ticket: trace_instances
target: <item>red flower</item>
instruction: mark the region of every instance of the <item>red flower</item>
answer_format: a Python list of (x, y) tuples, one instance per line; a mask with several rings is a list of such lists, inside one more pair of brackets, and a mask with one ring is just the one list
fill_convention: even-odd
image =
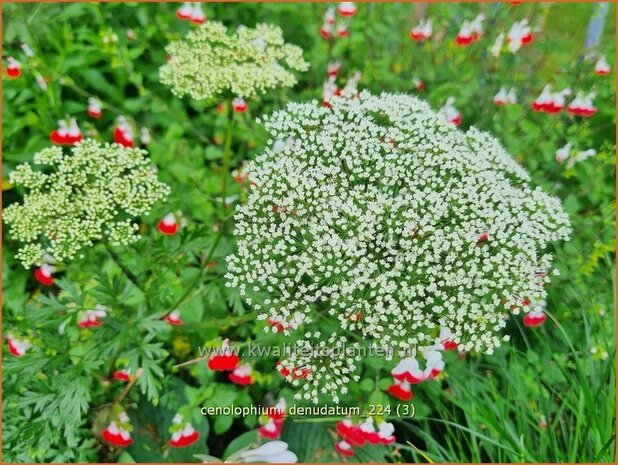
[(191, 424), (187, 424), (183, 430), (173, 433), (171, 438), (168, 442), (169, 445), (176, 448), (187, 447), (194, 443), (198, 440), (200, 435), (198, 431), (194, 430)]
[(129, 382), (130, 380), (130, 373), (125, 369), (121, 369), (114, 372), (113, 377), (115, 380), (125, 382)]
[(402, 360), (392, 369), (391, 373), (395, 380), (409, 384), (417, 384), (425, 380), (424, 372), (420, 370), (418, 361), (414, 358), (407, 358)]
[(484, 232), (478, 235), (477, 244), (480, 244), (488, 241), (489, 238), (489, 234), (486, 232)]
[(95, 99), (91, 97), (88, 100), (88, 106), (87, 111), (89, 115), (93, 118), (97, 119), (101, 117), (102, 113), (101, 104)]
[(282, 428), (282, 424), (275, 422), (274, 418), (269, 418), (266, 424), (258, 428), (258, 434), (264, 438), (273, 440), (278, 438), (281, 434)]
[(7, 59), (8, 63), (6, 70), (8, 77), (13, 78), (13, 79), (19, 77), (21, 74), (21, 63), (17, 60), (12, 57), (8, 57)]
[(36, 280), (40, 283), (45, 286), (50, 286), (54, 284), (54, 280), (52, 275), (56, 268), (48, 264), (44, 263), (41, 266), (34, 270), (34, 276)]
[(376, 445), (380, 443), (381, 439), (378, 433), (377, 433), (373, 424), (373, 418), (369, 417), (359, 426), (359, 429), (363, 435), (364, 439), (372, 445)]
[(306, 379), (310, 372), (309, 368), (296, 367), (290, 370), (283, 365), (282, 362), (277, 362), (276, 367), (279, 372), (282, 376), (286, 377), (292, 374), (293, 380), (300, 379)]
[(327, 39), (327, 40), (331, 38), (331, 26), (328, 24), (324, 24), (320, 29), (319, 33), (322, 38)]
[(74, 117), (70, 122), (70, 126), (69, 127), (63, 119), (58, 122), (58, 129), (53, 131), (50, 135), (50, 139), (54, 144), (61, 145), (73, 145), (82, 140), (82, 135), (80, 130)]
[(175, 310), (166, 315), (166, 320), (168, 324), (175, 325), (180, 325), (184, 324), (181, 318), (179, 310)]
[(233, 110), (237, 113), (242, 113), (246, 112), (248, 108), (248, 104), (247, 103), (244, 99), (237, 97), (233, 99), (232, 104)]
[(231, 352), (229, 345), (229, 339), (225, 339), (222, 344), (221, 348), (219, 349), (219, 353), (211, 356), (208, 361), (208, 366), (210, 370), (217, 371), (230, 371), (235, 370), (238, 366), (240, 358), (237, 354)]
[(16, 339), (10, 334), (7, 337), (7, 343), (9, 350), (10, 354), (16, 357), (20, 357), (25, 354), (26, 351), (31, 347), (31, 343), (29, 341)]
[(341, 2), (338, 8), (338, 11), (341, 16), (346, 17), (351, 17), (355, 15), (357, 10), (356, 5), (352, 2)]
[(531, 311), (524, 316), (523, 321), (524, 326), (529, 327), (536, 327), (542, 325), (546, 319), (546, 314), (542, 311)]
[[(109, 443), (115, 446), (120, 447), (124, 447), (128, 446), (133, 443), (133, 439), (130, 436), (130, 432), (126, 430), (121, 426), (117, 426), (116, 422), (112, 421), (108, 426), (102, 433), (103, 438)], [(122, 412), (125, 416), (124, 412)]]
[(100, 326), (104, 323), (98, 319), (103, 318), (107, 316), (107, 311), (103, 305), (97, 305), (94, 310), (86, 310), (79, 321), (78, 325), (83, 328), (96, 327)]
[(247, 386), (253, 384), (253, 379), (251, 375), (253, 370), (249, 364), (245, 364), (238, 367), (231, 373), (229, 375), (229, 379), (234, 383), (241, 386)]
[(354, 456), (354, 452), (351, 445), (344, 440), (341, 441), (335, 444), (335, 449), (342, 455), (346, 457), (350, 457)]
[(207, 18), (205, 14), (202, 9), (201, 5), (199, 2), (195, 2), (193, 6), (193, 7), (190, 18), (189, 18), (191, 22), (192, 23), (197, 25), (202, 24), (205, 22)]
[(158, 224), (158, 228), (161, 233), (165, 235), (173, 235), (177, 234), (178, 230), (178, 224), (175, 217), (174, 213), (170, 212), (161, 219)]
[(396, 379), (395, 383), (388, 387), (387, 392), (400, 400), (407, 402), (412, 399), (413, 395), (410, 389), (410, 384), (405, 381), (401, 382)]
[(188, 20), (191, 18), (192, 10), (192, 6), (190, 2), (185, 2), (181, 7), (176, 10), (176, 15), (178, 19), (183, 20)]

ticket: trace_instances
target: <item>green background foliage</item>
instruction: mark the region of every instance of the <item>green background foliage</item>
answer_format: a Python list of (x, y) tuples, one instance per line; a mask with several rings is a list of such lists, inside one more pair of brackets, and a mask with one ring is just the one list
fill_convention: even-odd
[[(225, 256), (233, 246), (231, 207), (220, 213), (221, 176), (228, 176), (228, 194), (243, 200), (247, 192), (221, 169), (227, 116), (202, 103), (174, 98), (158, 81), (158, 68), (166, 60), (165, 45), (194, 27), (175, 18), (177, 4), (129, 3), (3, 4), (3, 54), (23, 61), (22, 78), (3, 81), (3, 207), (21, 199), (25, 193), (7, 183), (10, 170), (50, 143), (48, 137), (60, 117), (76, 116), (84, 133), (111, 141), (115, 118), (124, 114), (131, 123), (150, 128), (153, 138), (148, 150), (162, 180), (172, 187), (171, 198), (141, 221), (142, 240), (127, 248), (94, 247), (83, 261), (65, 264), (55, 289), (44, 289), (12, 258), (18, 246), (8, 230), (3, 237), (3, 329), (29, 337), (35, 346), (22, 358), (3, 356), (3, 457), (5, 461), (196, 461), (194, 454), (225, 456), (257, 440), (258, 417), (202, 417), (198, 406), (269, 404), (284, 396), (291, 404), (293, 391), (274, 370), (275, 358), (254, 359), (255, 385), (241, 389), (199, 363), (179, 369), (174, 366), (198, 356), (197, 348), (204, 344), (217, 345), (223, 337), (267, 346), (281, 343), (279, 336), (266, 335), (235, 290), (224, 287)], [(615, 461), (615, 97), (614, 74), (602, 78), (593, 73), (594, 61), (583, 60), (585, 30), (592, 11), (592, 4), (430, 4), (426, 12), (435, 24), (431, 43), (415, 44), (406, 35), (424, 11), (422, 6), (407, 4), (359, 4), (347, 39), (326, 42), (317, 35), (326, 6), (314, 3), (248, 4), (204, 4), (208, 17), (232, 26), (270, 22), (282, 27), (286, 40), (303, 48), (311, 67), (294, 88), (276, 91), (250, 101), (248, 115), (235, 115), (231, 167), (256, 155), (268, 137), (254, 119), (294, 100), (320, 99), (328, 61), (342, 61), (341, 82), (360, 69), (362, 90), (415, 93), (412, 76), (423, 78), (428, 88), (421, 96), (438, 109), (449, 95), (456, 96), (464, 130), (470, 124), (493, 133), (532, 174), (533, 181), (561, 198), (573, 221), (573, 240), (555, 246), (555, 266), (561, 271), (549, 287), (548, 320), (542, 328), (528, 329), (515, 317), (506, 327), (513, 339), (492, 356), (446, 354), (446, 375), (438, 382), (426, 382), (415, 389), (413, 420), (390, 416), (396, 427), (397, 447), (360, 448), (352, 461), (607, 461)], [(287, 419), (282, 437), (302, 461), (332, 461), (341, 459), (333, 450), (335, 418)], [(589, 119), (536, 114), (529, 105), (548, 81), (561, 88), (596, 90), (597, 115)], [(99, 440), (113, 402), (125, 387), (106, 378), (120, 365), (143, 373), (122, 402), (134, 425), (135, 444), (122, 452)], [(342, 400), (346, 405), (399, 405), (384, 392), (391, 380), (389, 366), (379, 359), (366, 359), (358, 382)], [(525, 16), (541, 28), (531, 45), (495, 60), (487, 53), (497, 34)], [(182, 451), (166, 447), (170, 421), (180, 407), (205, 439)], [(485, 38), (468, 48), (457, 48), (452, 42), (462, 20), (473, 18), (481, 9), (487, 15)], [(569, 169), (555, 161), (555, 150), (569, 141), (578, 149), (596, 148), (598, 155)], [(80, 331), (76, 313), (97, 303), (113, 310), (102, 327)], [(181, 210), (189, 225), (176, 236), (163, 237), (155, 225), (166, 212)], [(599, 49), (615, 67), (615, 11), (612, 3)], [(517, 87), (520, 104), (498, 109), (491, 100), (502, 84)], [(95, 96), (103, 102), (103, 116), (97, 121), (86, 116), (87, 97)], [(185, 325), (174, 329), (160, 318), (173, 308), (180, 308)], [(27, 61), (19, 46), (28, 42), (36, 56)], [(36, 85), (36, 75), (49, 79), (46, 92)]]

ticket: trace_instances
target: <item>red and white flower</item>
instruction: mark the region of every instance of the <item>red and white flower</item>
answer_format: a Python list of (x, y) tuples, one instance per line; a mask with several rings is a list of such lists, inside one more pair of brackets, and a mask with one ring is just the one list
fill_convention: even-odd
[(517, 97), (515, 89), (512, 87), (507, 91), (506, 87), (502, 86), (497, 94), (494, 96), (493, 101), (496, 105), (501, 106), (509, 105), (517, 103)]
[(235, 182), (239, 183), (243, 183), (248, 180), (249, 173), (245, 170), (244, 166), (244, 162), (242, 165), (234, 169), (231, 174)]
[(247, 386), (253, 384), (254, 381), (252, 377), (252, 368), (250, 364), (244, 364), (235, 368), (233, 372), (229, 374), (229, 379), (235, 384), (242, 386)]
[(409, 35), (412, 40), (417, 42), (421, 42), (426, 40), (430, 38), (433, 32), (432, 23), (430, 19), (422, 19), (417, 26), (413, 27), (410, 31)]
[(102, 436), (107, 442), (117, 447), (126, 447), (133, 443), (133, 439), (131, 437), (130, 432), (132, 428), (130, 424), (128, 415), (123, 411), (118, 413), (116, 420), (110, 422), (110, 424), (103, 431)]
[(440, 330), (439, 338), (443, 348), (445, 351), (454, 350), (458, 348), (458, 343), (454, 339), (453, 333), (449, 329), (445, 327), (441, 327)]
[(391, 374), (397, 381), (406, 382), (412, 384), (417, 384), (423, 381), (425, 378), (424, 372), (420, 369), (418, 361), (414, 358), (404, 358), (391, 370)]
[(188, 20), (191, 18), (193, 9), (191, 2), (184, 2), (183, 5), (176, 10), (176, 15), (178, 19), (183, 20)]
[(88, 104), (87, 111), (89, 115), (93, 118), (97, 119), (101, 117), (102, 113), (101, 103), (96, 99), (92, 97), (88, 97)]
[(323, 102), (323, 106), (330, 108), (330, 100), (339, 93), (339, 90), (336, 83), (336, 77), (330, 76), (328, 80), (324, 83), (323, 88), (323, 93), (322, 98)]
[(342, 23), (337, 26), (337, 30), (336, 30), (338, 38), (344, 38), (348, 36), (348, 29), (347, 24), (343, 23)]
[(239, 366), (240, 357), (230, 349), (229, 339), (224, 339), (220, 348), (216, 354), (210, 356), (208, 363), (209, 368), (214, 371), (233, 371)]
[(42, 263), (39, 267), (34, 270), (34, 276), (37, 281), (41, 284), (45, 286), (49, 286), (53, 285), (54, 281), (53, 274), (57, 269), (52, 265), (47, 263)]
[(114, 141), (119, 144), (130, 148), (134, 147), (134, 135), (133, 130), (129, 124), (124, 116), (119, 116), (117, 119), (117, 124), (114, 130)]
[(183, 323), (179, 310), (173, 310), (173, 311), (166, 315), (166, 322), (171, 325), (182, 325)]
[(7, 63), (6, 73), (9, 78), (16, 78), (20, 76), (21, 74), (21, 63), (17, 60), (11, 56), (10, 55), (7, 59), (8, 65)]
[(271, 439), (271, 440), (279, 438), (281, 434), (282, 428), (282, 424), (278, 423), (272, 418), (268, 418), (267, 422), (263, 425), (258, 428), (258, 434), (263, 437), (267, 439)]
[(534, 310), (529, 312), (524, 315), (523, 322), (524, 326), (529, 327), (536, 327), (542, 325), (546, 319), (546, 313), (542, 310)]
[(567, 107), (567, 112), (572, 115), (577, 116), (586, 117), (590, 117), (596, 114), (596, 109), (593, 103), (594, 93), (590, 93), (586, 95), (579, 91), (577, 95), (574, 99)]
[(496, 105), (501, 106), (503, 106), (507, 104), (507, 91), (505, 86), (502, 86), (496, 95), (494, 96), (493, 101)]
[(344, 440), (341, 440), (341, 441), (335, 444), (335, 448), (339, 453), (345, 457), (351, 457), (355, 454), (353, 449), (351, 445)]
[(412, 399), (413, 395), (410, 387), (410, 383), (407, 381), (400, 381), (395, 379), (393, 384), (388, 387), (387, 392), (395, 397), (400, 400), (406, 402)]
[(571, 151), (572, 145), (571, 143), (567, 143), (566, 145), (556, 151), (555, 157), (557, 162), (560, 163), (564, 162), (569, 156)]
[(67, 133), (67, 143), (72, 145), (82, 140), (82, 134), (80, 129), (75, 118), (71, 118)]
[(78, 325), (83, 328), (96, 327), (100, 326), (104, 323), (99, 319), (107, 317), (107, 309), (103, 305), (97, 304), (93, 310), (85, 310), (82, 315), (78, 322)]
[(425, 83), (419, 78), (415, 76), (412, 80), (413, 84), (417, 90), (417, 91), (421, 92), (425, 91), (426, 87)]
[(365, 440), (371, 444), (374, 445), (380, 444), (381, 439), (376, 430), (374, 425), (374, 421), (372, 417), (368, 417), (364, 422), (359, 425), (359, 428), (363, 435)]
[(543, 89), (540, 95), (532, 102), (532, 109), (536, 112), (543, 112), (551, 114), (555, 114), (560, 112), (564, 108), (566, 95), (567, 96), (571, 94), (571, 89), (566, 88), (559, 92), (551, 92), (551, 84), (547, 84)]
[(54, 144), (61, 145), (73, 145), (82, 140), (82, 135), (80, 130), (75, 119), (73, 117), (70, 121), (70, 125), (67, 125), (66, 121), (62, 120), (58, 121), (58, 129), (54, 130), (50, 135), (50, 139)]
[(131, 378), (131, 377), (130, 373), (128, 369), (120, 369), (115, 371), (113, 375), (113, 379), (118, 381), (125, 382), (129, 382)]
[(533, 39), (533, 35), (531, 29), (528, 24), (528, 20), (524, 18), (520, 21), (513, 24), (507, 35), (508, 48), (511, 53), (515, 53), (522, 47), (531, 43)]
[(248, 104), (247, 103), (244, 99), (237, 97), (233, 99), (232, 104), (233, 110), (237, 113), (242, 113), (246, 112), (248, 108)]
[(355, 2), (341, 2), (338, 7), (338, 11), (341, 16), (346, 17), (351, 17), (355, 15), (357, 11), (357, 9), (354, 3)]
[(441, 107), (439, 111), (445, 118), (448, 122), (456, 126), (461, 123), (461, 116), (460, 112), (456, 109), (454, 105), (455, 101), (455, 97), (450, 96), (447, 99), (444, 106)]
[(426, 379), (436, 378), (444, 369), (445, 365), (442, 359), (442, 353), (437, 350), (429, 350), (423, 354), (426, 360), (426, 367), (424, 373)]
[(8, 333), (7, 338), (7, 343), (9, 350), (10, 354), (16, 357), (20, 357), (24, 355), (29, 348), (33, 345), (27, 340), (23, 339), (18, 339)]
[(272, 328), (275, 328), (276, 333), (283, 333), (287, 330), (293, 330), (298, 328), (302, 322), (302, 317), (299, 313), (295, 313), (292, 318), (291, 322), (287, 322), (282, 319), (278, 317), (269, 317), (267, 321), (269, 326)]
[(158, 223), (158, 228), (161, 233), (165, 235), (173, 235), (177, 234), (179, 226), (174, 213), (170, 212), (165, 215)]
[(483, 34), (483, 28), (482, 24), (485, 18), (484, 14), (480, 13), (474, 18), (470, 24), (470, 29), (472, 38), (472, 42), (479, 40)]
[(466, 19), (462, 24), (462, 25), (456, 37), (455, 41), (456, 45), (461, 46), (469, 46), (473, 41), (472, 30), (469, 22)]
[(334, 25), (336, 21), (336, 11), (335, 7), (331, 5), (327, 9), (324, 16), (324, 23), (330, 25)]
[(195, 2), (192, 9), (191, 14), (189, 20), (194, 24), (198, 24), (196, 25), (203, 24), (206, 20), (207, 18), (202, 8), (201, 3), (197, 2)]
[(286, 377), (291, 376), (292, 380), (301, 379), (305, 379), (309, 376), (310, 372), (309, 368), (303, 367), (295, 367), (291, 369), (287, 367), (281, 362), (276, 362), (276, 368), (282, 376)]
[(167, 442), (171, 447), (178, 448), (189, 446), (197, 441), (200, 435), (189, 422), (186, 422), (182, 414), (179, 413), (174, 416), (170, 427), (171, 439)]
[(341, 64), (339, 61), (335, 61), (328, 64), (327, 69), (327, 75), (330, 77), (337, 77), (338, 74), (341, 68)]
[(605, 57), (606, 56), (601, 56), (595, 65), (595, 73), (598, 75), (604, 76), (610, 74), (611, 70), (611, 66), (610, 65), (607, 61)]
[(332, 27), (334, 27), (330, 24), (325, 22), (322, 26), (319, 31), (321, 37), (327, 40), (331, 38), (332, 34)]
[(378, 435), (380, 443), (387, 445), (392, 444), (396, 441), (396, 438), (393, 434), (395, 430), (394, 425), (389, 422), (383, 421), (379, 424), (378, 431)]

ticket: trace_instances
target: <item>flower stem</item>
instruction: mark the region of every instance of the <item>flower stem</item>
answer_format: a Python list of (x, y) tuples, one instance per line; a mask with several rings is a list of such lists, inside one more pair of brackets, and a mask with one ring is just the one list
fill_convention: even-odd
[(233, 136), (233, 112), (232, 103), (228, 101), (228, 109), (226, 133), (223, 157), (222, 180), (222, 217), (225, 217), (227, 190), (227, 185), (229, 174), (229, 168), (231, 156), (231, 144)]
[(149, 311), (151, 310), (147, 295), (145, 291), (140, 284), (138, 279), (136, 275), (123, 263), (121, 259), (116, 252), (114, 252), (110, 246), (106, 244), (106, 249), (113, 262), (114, 262), (123, 273), (130, 282), (137, 287), (144, 296), (146, 306)]

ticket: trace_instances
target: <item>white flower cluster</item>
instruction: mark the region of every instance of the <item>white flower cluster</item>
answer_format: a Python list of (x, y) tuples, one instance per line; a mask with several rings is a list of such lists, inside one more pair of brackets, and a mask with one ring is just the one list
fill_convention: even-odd
[(328, 335), (327, 339), (322, 338), (322, 334), (317, 331), (313, 333), (307, 332), (304, 339), (297, 342), (286, 358), (278, 365), (278, 369), (293, 386), (300, 388), (294, 397), (298, 400), (305, 399), (318, 404), (320, 394), (328, 395), (335, 404), (339, 403), (339, 395), (345, 395), (348, 390), (347, 385), (353, 381), (359, 381), (359, 376), (354, 374), (356, 370), (356, 365), (361, 359), (360, 355), (361, 351), (358, 343), (350, 343), (345, 336), (334, 334)]
[(301, 48), (285, 43), (279, 27), (267, 24), (258, 24), (255, 28), (239, 27), (233, 34), (228, 34), (226, 26), (218, 22), (208, 22), (188, 34), (184, 40), (171, 43), (166, 49), (171, 58), (160, 70), (160, 79), (162, 83), (168, 85), (176, 96), (188, 95), (197, 100), (209, 100), (217, 97), (226, 91), (237, 97), (251, 97), (278, 87), (292, 87), (297, 81), (291, 70), (306, 71), (310, 66), (303, 58)]
[(30, 189), (22, 204), (13, 204), (4, 210), (4, 220), (10, 225), (13, 236), (26, 244), (19, 251), (17, 256), (26, 267), (38, 263), (46, 253), (52, 255), (59, 261), (73, 260), (83, 248), (93, 245), (94, 241), (106, 239), (113, 245), (126, 244), (137, 240), (136, 232), (139, 227), (132, 220), (139, 215), (148, 213), (154, 204), (167, 196), (170, 190), (168, 186), (157, 179), (144, 150), (136, 148), (129, 149), (117, 144), (104, 144), (92, 139), (87, 139), (72, 147), (72, 154), (64, 154), (61, 147), (45, 148), (34, 156), (34, 165), (48, 165), (49, 171), (37, 171), (28, 163), (20, 165), (10, 174), (10, 181)]
[(505, 315), (511, 311), (527, 311), (544, 298), (551, 256), (543, 251), (550, 242), (570, 237), (569, 221), (560, 201), (528, 185), (529, 174), (513, 160), (496, 139), (473, 128), (466, 132), (458, 130), (421, 100), (401, 93), (375, 96), (363, 91), (358, 98), (333, 97), (330, 110), (314, 103), (292, 103), (266, 119), (266, 128), (273, 137), (268, 148), (246, 167), (254, 189), (236, 215), (237, 251), (228, 258), (228, 284), (239, 289), (249, 304), (262, 313), (261, 317), (283, 322), (312, 323), (318, 310), (337, 320), (342, 331), (354, 331), (388, 350), (415, 353), (418, 348), (439, 344), (439, 328), (449, 331), (461, 350), (490, 352), (501, 343), (500, 331), (505, 325)]

